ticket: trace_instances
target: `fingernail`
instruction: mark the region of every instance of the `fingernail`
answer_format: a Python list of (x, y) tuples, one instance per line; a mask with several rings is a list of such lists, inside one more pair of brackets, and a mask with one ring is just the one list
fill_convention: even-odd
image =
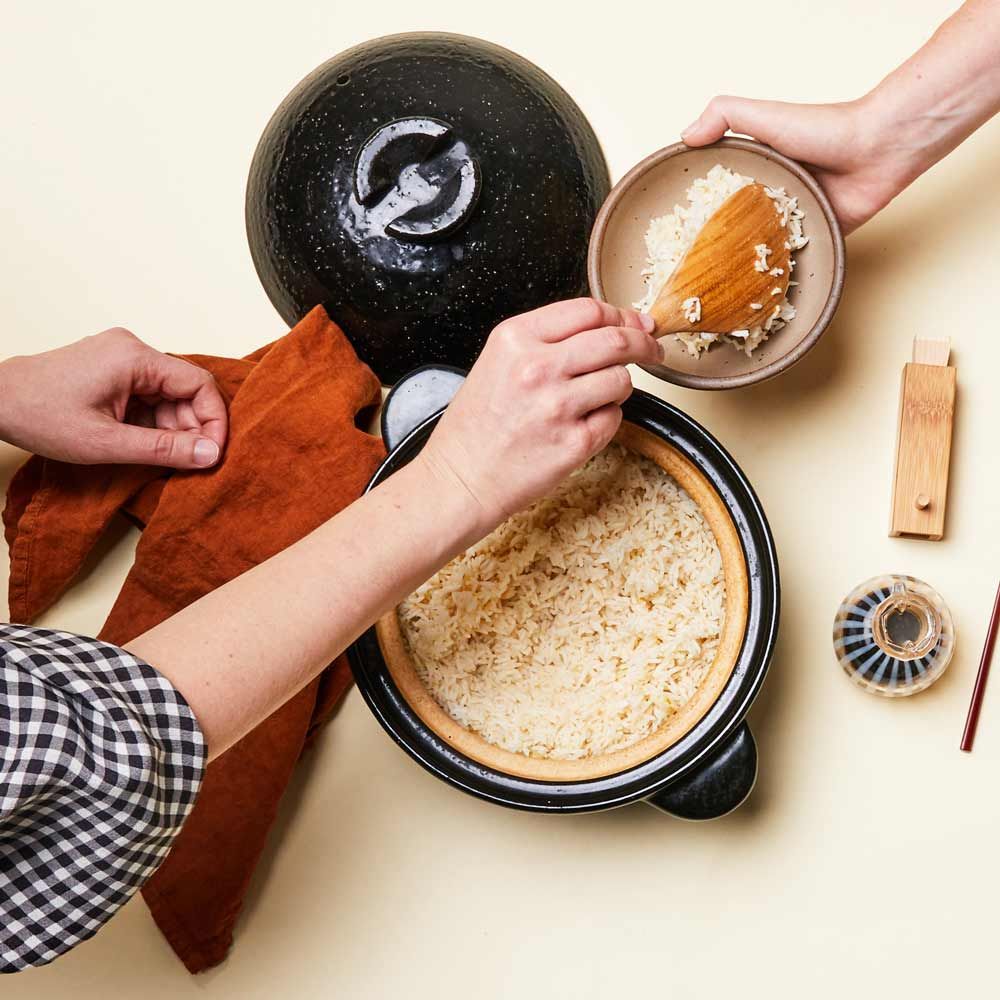
[(646, 313), (638, 313), (644, 332), (651, 333), (655, 330), (655, 321), (652, 316)]
[(681, 132), (681, 139), (684, 140), (692, 133), (696, 130), (701, 120), (701, 116), (697, 119)]
[(209, 439), (201, 438), (194, 444), (193, 456), (195, 464), (202, 467), (207, 467), (215, 464), (219, 456), (219, 447), (215, 442)]

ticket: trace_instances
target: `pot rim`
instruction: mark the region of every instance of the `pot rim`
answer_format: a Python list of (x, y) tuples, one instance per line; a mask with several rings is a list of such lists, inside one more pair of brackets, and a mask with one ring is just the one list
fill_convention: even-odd
[[(676, 743), (635, 767), (598, 778), (563, 783), (522, 778), (499, 772), (469, 758), (448, 745), (416, 715), (397, 688), (382, 657), (374, 627), (366, 631), (347, 651), (357, 685), (374, 716), (399, 746), (427, 770), (449, 784), (482, 799), (510, 807), (542, 812), (583, 812), (611, 808), (644, 798), (694, 772), (742, 723), (764, 681), (776, 641), (780, 606), (780, 581), (774, 541), (762, 507), (748, 480), (725, 449), (708, 431), (682, 411), (638, 389), (623, 407), (626, 419), (665, 439), (695, 463), (720, 495), (734, 521), (746, 561), (750, 585), (748, 619), (742, 647), (729, 682), (699, 722)], [(406, 435), (381, 464), (365, 491), (371, 490), (418, 453), (444, 409), (437, 410)]]

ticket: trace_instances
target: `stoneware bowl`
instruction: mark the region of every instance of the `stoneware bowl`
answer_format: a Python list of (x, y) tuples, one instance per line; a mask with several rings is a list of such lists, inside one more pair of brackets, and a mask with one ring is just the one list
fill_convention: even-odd
[[(772, 536), (757, 498), (742, 472), (715, 439), (691, 418), (653, 396), (637, 390), (625, 404), (620, 443), (660, 464), (685, 488), (702, 510), (719, 543), (728, 590), (719, 653), (690, 702), (657, 732), (624, 751), (579, 761), (544, 760), (501, 750), (454, 722), (434, 701), (420, 681), (404, 644), (395, 610), (383, 618), (351, 647), (348, 654), (358, 686), (376, 717), (397, 743), (429, 771), (464, 791), (499, 804), (536, 811), (567, 812), (599, 810), (641, 799), (688, 820), (716, 818), (732, 810), (749, 794), (757, 774), (757, 748), (744, 718), (764, 679), (776, 638), (780, 603), (778, 569)], [(459, 370), (424, 367), (401, 380), (387, 398), (382, 415), (382, 432), (390, 453), (368, 487), (373, 488), (416, 456), (463, 379)]]
[(671, 212), (675, 204), (686, 204), (685, 193), (693, 179), (704, 175), (717, 163), (772, 187), (783, 187), (805, 213), (804, 230), (810, 243), (797, 253), (794, 279), (800, 282), (788, 295), (797, 312), (796, 318), (758, 347), (751, 358), (723, 342), (693, 358), (676, 338), (666, 337), (667, 353), (665, 363), (645, 369), (655, 376), (689, 388), (722, 389), (742, 387), (774, 377), (800, 360), (818, 341), (829, 324), (840, 301), (845, 275), (845, 248), (841, 230), (828, 199), (813, 177), (800, 165), (764, 145), (747, 139), (727, 138), (707, 147), (690, 148), (680, 143), (662, 149), (640, 162), (614, 187), (600, 211), (591, 236), (588, 257), (588, 275), (592, 296), (619, 306), (629, 306), (643, 298), (645, 291), (642, 274), (646, 259), (644, 236), (651, 219)]
[(246, 227), (253, 260), (265, 291), (284, 320), (291, 326), (318, 303), (341, 325), (360, 356), (387, 385), (421, 364), (434, 363), (471, 367), (494, 325), (511, 315), (586, 292), (586, 245), (598, 209), (610, 189), (609, 174), (598, 140), (580, 109), (557, 83), (525, 58), (489, 42), (455, 34), (422, 32), (373, 39), (333, 57), (300, 82), (278, 107), (262, 134), (251, 165), (246, 195)]

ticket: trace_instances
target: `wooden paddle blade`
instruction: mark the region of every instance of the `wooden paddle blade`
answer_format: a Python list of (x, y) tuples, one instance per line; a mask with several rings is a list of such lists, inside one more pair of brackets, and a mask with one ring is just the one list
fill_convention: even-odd
[[(789, 280), (790, 251), (786, 245), (789, 236), (775, 205), (761, 184), (754, 183), (735, 192), (711, 215), (664, 286), (650, 311), (656, 323), (656, 336), (683, 331), (699, 331), (723, 333), (760, 326), (771, 316), (786, 294)], [(767, 246), (766, 267), (759, 268), (757, 246)], [(697, 299), (699, 308), (685, 308), (685, 301), (693, 305)]]

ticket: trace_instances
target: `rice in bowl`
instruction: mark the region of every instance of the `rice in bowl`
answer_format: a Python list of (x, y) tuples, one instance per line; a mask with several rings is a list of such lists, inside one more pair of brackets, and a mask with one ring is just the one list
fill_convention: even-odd
[[(742, 637), (743, 621), (723, 631), (727, 610), (727, 576), (718, 540), (699, 503), (657, 463), (616, 442), (548, 496), (509, 521), (443, 569), (400, 605), (396, 615), (403, 644), (422, 686), (448, 718), (504, 752), (547, 761), (585, 761), (629, 750), (669, 730), (701, 698), (709, 706), (717, 691), (704, 683), (726, 645), (734, 659)], [(745, 616), (745, 596), (736, 595), (737, 613)]]
[[(672, 213), (651, 219), (645, 235), (647, 259), (643, 273), (647, 293), (633, 305), (642, 312), (649, 310), (674, 270), (712, 214), (730, 197), (755, 180), (717, 164), (703, 177), (696, 178), (686, 190), (686, 205), (675, 205)], [(750, 356), (759, 345), (794, 319), (797, 311), (788, 298), (798, 283), (790, 279), (787, 292), (778, 299), (752, 305), (761, 315), (761, 323), (747, 329), (727, 331), (699, 330), (697, 325), (701, 319), (701, 302), (696, 298), (686, 299), (683, 305), (685, 318), (694, 328), (673, 334), (692, 356), (698, 356), (717, 342), (728, 343)], [(804, 212), (799, 208), (797, 198), (789, 196), (782, 187), (765, 187), (787, 232), (787, 245), (792, 254), (806, 246), (808, 240), (804, 232)], [(781, 269), (772, 270), (767, 260), (772, 249), (762, 244), (754, 248), (755, 258), (746, 264), (761, 272), (770, 270), (776, 278)], [(793, 255), (788, 263), (794, 274), (795, 260)]]

